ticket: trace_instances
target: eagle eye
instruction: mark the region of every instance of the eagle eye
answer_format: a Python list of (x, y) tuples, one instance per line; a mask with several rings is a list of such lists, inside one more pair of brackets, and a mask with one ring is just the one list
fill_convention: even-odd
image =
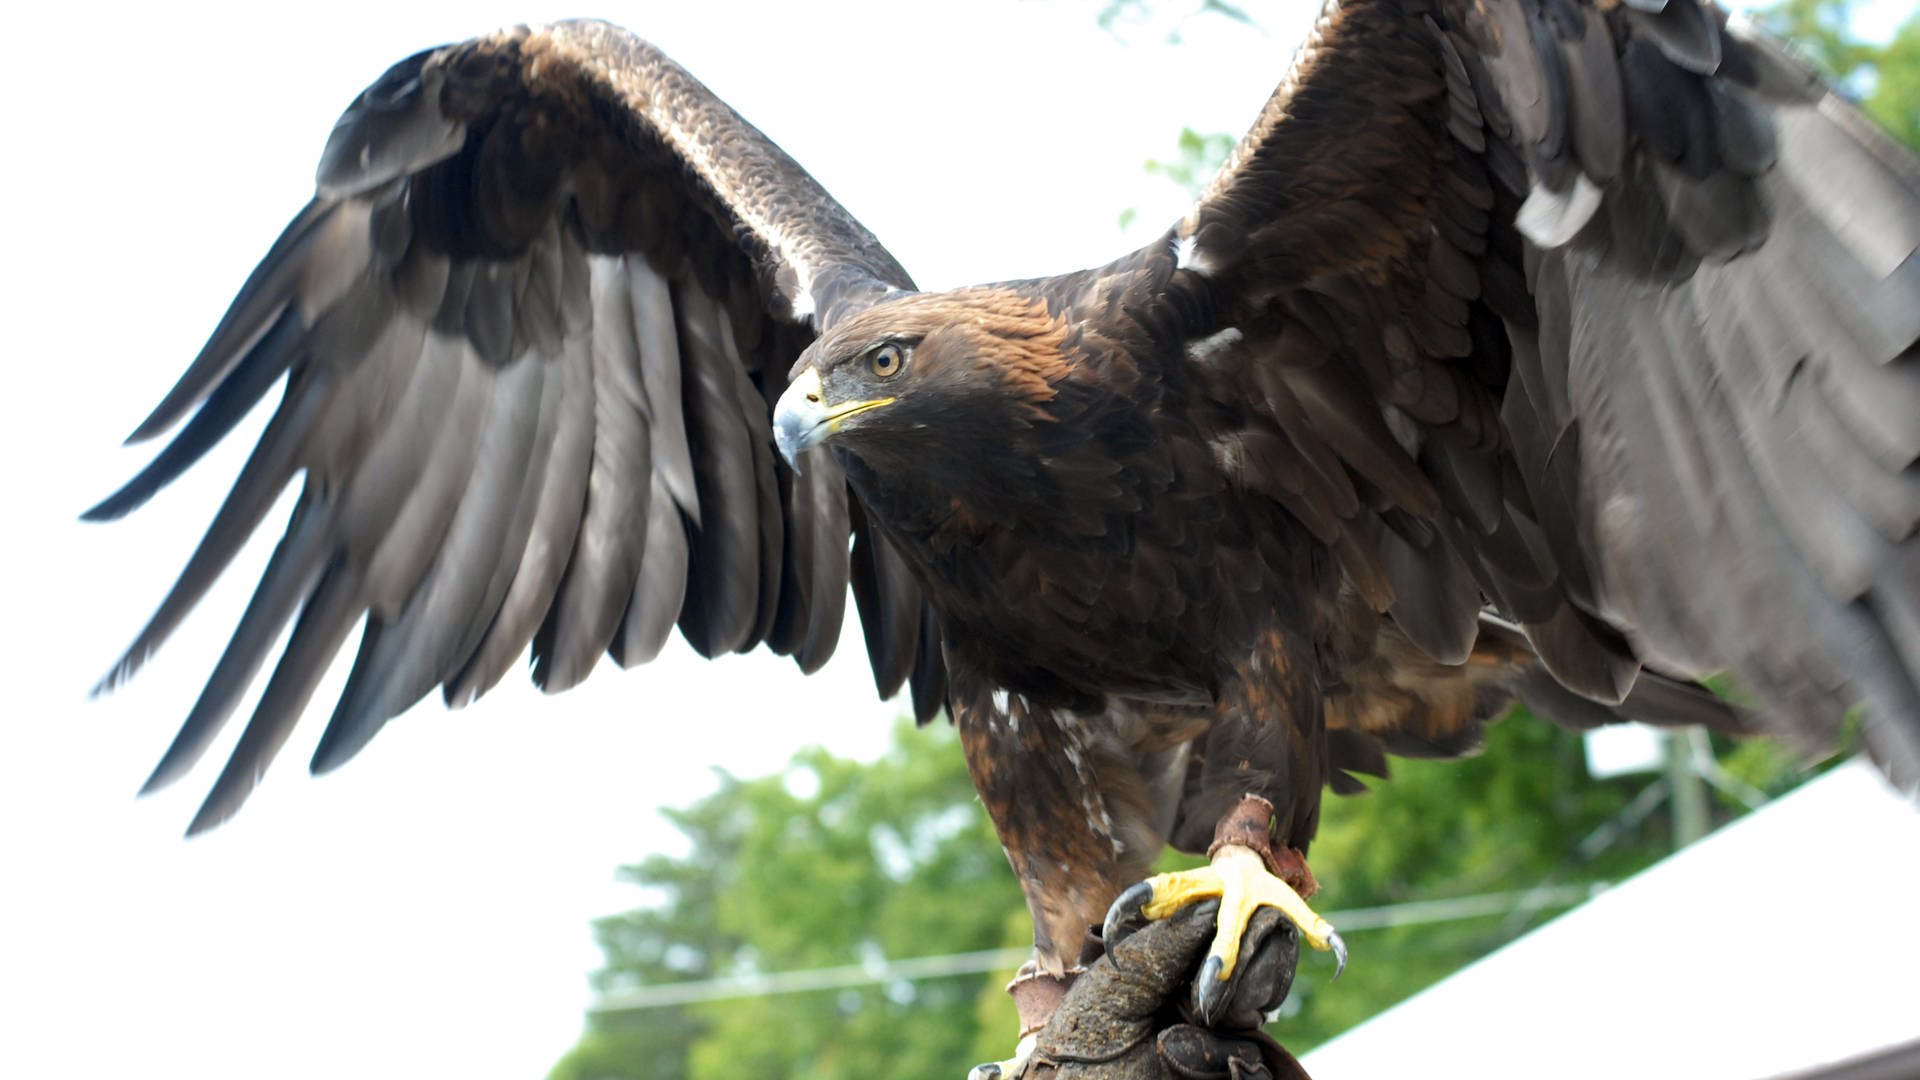
[(889, 342), (872, 349), (868, 354), (868, 363), (874, 375), (883, 379), (890, 378), (898, 373), (905, 364), (906, 353), (903, 347), (896, 343)]

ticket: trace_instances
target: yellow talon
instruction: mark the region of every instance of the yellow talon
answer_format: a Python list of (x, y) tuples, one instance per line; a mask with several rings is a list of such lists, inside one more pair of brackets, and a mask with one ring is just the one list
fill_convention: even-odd
[(1216, 934), (1209, 955), (1220, 960), (1218, 977), (1223, 980), (1232, 975), (1237, 964), (1241, 938), (1256, 909), (1262, 905), (1278, 908), (1298, 929), (1305, 941), (1315, 949), (1334, 952), (1338, 971), (1344, 969), (1347, 949), (1332, 925), (1312, 910), (1295, 890), (1269, 872), (1259, 854), (1247, 848), (1232, 843), (1221, 847), (1207, 867), (1155, 876), (1147, 881), (1152, 897), (1139, 909), (1142, 915), (1151, 920), (1160, 920), (1191, 904), (1217, 897), (1220, 901)]

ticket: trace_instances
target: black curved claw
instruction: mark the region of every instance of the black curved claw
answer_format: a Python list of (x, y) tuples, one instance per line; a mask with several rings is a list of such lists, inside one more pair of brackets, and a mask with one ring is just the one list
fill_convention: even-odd
[(1224, 961), (1210, 952), (1193, 980), (1188, 1004), (1193, 1022), (1214, 1030), (1256, 1029), (1285, 1000), (1290, 991), (1303, 938), (1295, 925), (1277, 908), (1262, 906), (1257, 909), (1244, 927), (1239, 957), (1230, 975), (1223, 972)]
[(1224, 965), (1220, 957), (1209, 954), (1203, 965), (1195, 985), (1196, 995), (1195, 1002), (1201, 1026), (1212, 1028), (1226, 1015), (1231, 996), (1231, 983), (1222, 973)]
[(1144, 923), (1142, 909), (1153, 900), (1153, 890), (1150, 881), (1143, 880), (1134, 884), (1121, 893), (1111, 905), (1103, 923), (1101, 938), (1110, 957), (1114, 947), (1128, 933)]
[(1002, 1080), (1003, 1072), (1002, 1062), (987, 1062), (975, 1066), (969, 1071), (968, 1080)]
[(1336, 961), (1336, 970), (1332, 979), (1337, 980), (1347, 965), (1348, 952), (1343, 940), (1337, 932), (1333, 932), (1328, 935), (1328, 943)]

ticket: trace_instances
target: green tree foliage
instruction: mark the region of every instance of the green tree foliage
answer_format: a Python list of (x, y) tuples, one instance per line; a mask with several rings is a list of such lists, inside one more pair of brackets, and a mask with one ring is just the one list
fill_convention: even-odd
[[(888, 755), (871, 764), (842, 760), (817, 749), (805, 751), (780, 775), (747, 780), (720, 773), (718, 791), (686, 809), (666, 812), (688, 841), (687, 855), (654, 855), (621, 873), (657, 896), (655, 904), (598, 922), (595, 929), (608, 963), (596, 981), (600, 992), (726, 976), (816, 969), (997, 947), (1005, 939), (1008, 913), (1025, 907), (967, 777), (957, 741), (945, 724), (917, 732), (904, 722)], [(580, 1044), (553, 1070), (554, 1080), (613, 1080), (617, 1078), (952, 1077), (967, 1063), (982, 988), (1004, 984), (1006, 973), (952, 977), (594, 1015)]]
[(1875, 88), (1866, 104), (1869, 112), (1909, 147), (1920, 153), (1920, 16), (1913, 16), (1903, 24), (1875, 61), (1877, 76)]
[(1761, 25), (1792, 43), (1807, 60), (1857, 97), (1864, 111), (1905, 144), (1920, 152), (1920, 13), (1910, 14), (1886, 44), (1863, 41), (1856, 34), (1852, 0), (1786, 0), (1754, 13)]
[[(693, 853), (684, 859), (658, 854), (620, 869), (621, 877), (655, 892), (660, 902), (596, 922), (595, 933), (607, 964), (595, 978), (595, 990), (604, 995), (637, 986), (696, 981), (729, 973), (730, 963), (747, 949), (750, 935), (726, 932), (720, 924), (721, 897), (732, 888), (749, 833), (772, 822), (756, 823), (740, 789), (746, 785), (722, 773), (721, 793), (683, 809), (663, 809), (661, 813), (685, 835)], [(689, 1079), (691, 1050), (714, 1026), (697, 1008), (672, 1007), (642, 1012), (593, 1014), (581, 1041), (552, 1071), (553, 1080)]]
[[(1177, 140), (1175, 156), (1168, 160), (1149, 159), (1143, 168), (1148, 175), (1162, 177), (1196, 195), (1215, 173), (1237, 142), (1235, 137), (1223, 133), (1203, 134), (1189, 128), (1183, 128)], [(1138, 207), (1129, 207), (1120, 213), (1118, 223), (1122, 229), (1129, 227), (1138, 216)]]

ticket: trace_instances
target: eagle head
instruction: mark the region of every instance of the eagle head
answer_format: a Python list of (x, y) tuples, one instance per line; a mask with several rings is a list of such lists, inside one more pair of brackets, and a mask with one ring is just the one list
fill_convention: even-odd
[(800, 454), (832, 438), (848, 452), (874, 462), (891, 459), (924, 468), (932, 446), (950, 452), (974, 441), (1005, 443), (1011, 432), (1047, 418), (1046, 407), (1068, 365), (1062, 348), (1067, 328), (1038, 301), (1002, 287), (985, 287), (948, 293), (901, 295), (852, 316), (829, 329), (801, 355), (773, 415), (774, 438), (781, 453), (798, 472)]

